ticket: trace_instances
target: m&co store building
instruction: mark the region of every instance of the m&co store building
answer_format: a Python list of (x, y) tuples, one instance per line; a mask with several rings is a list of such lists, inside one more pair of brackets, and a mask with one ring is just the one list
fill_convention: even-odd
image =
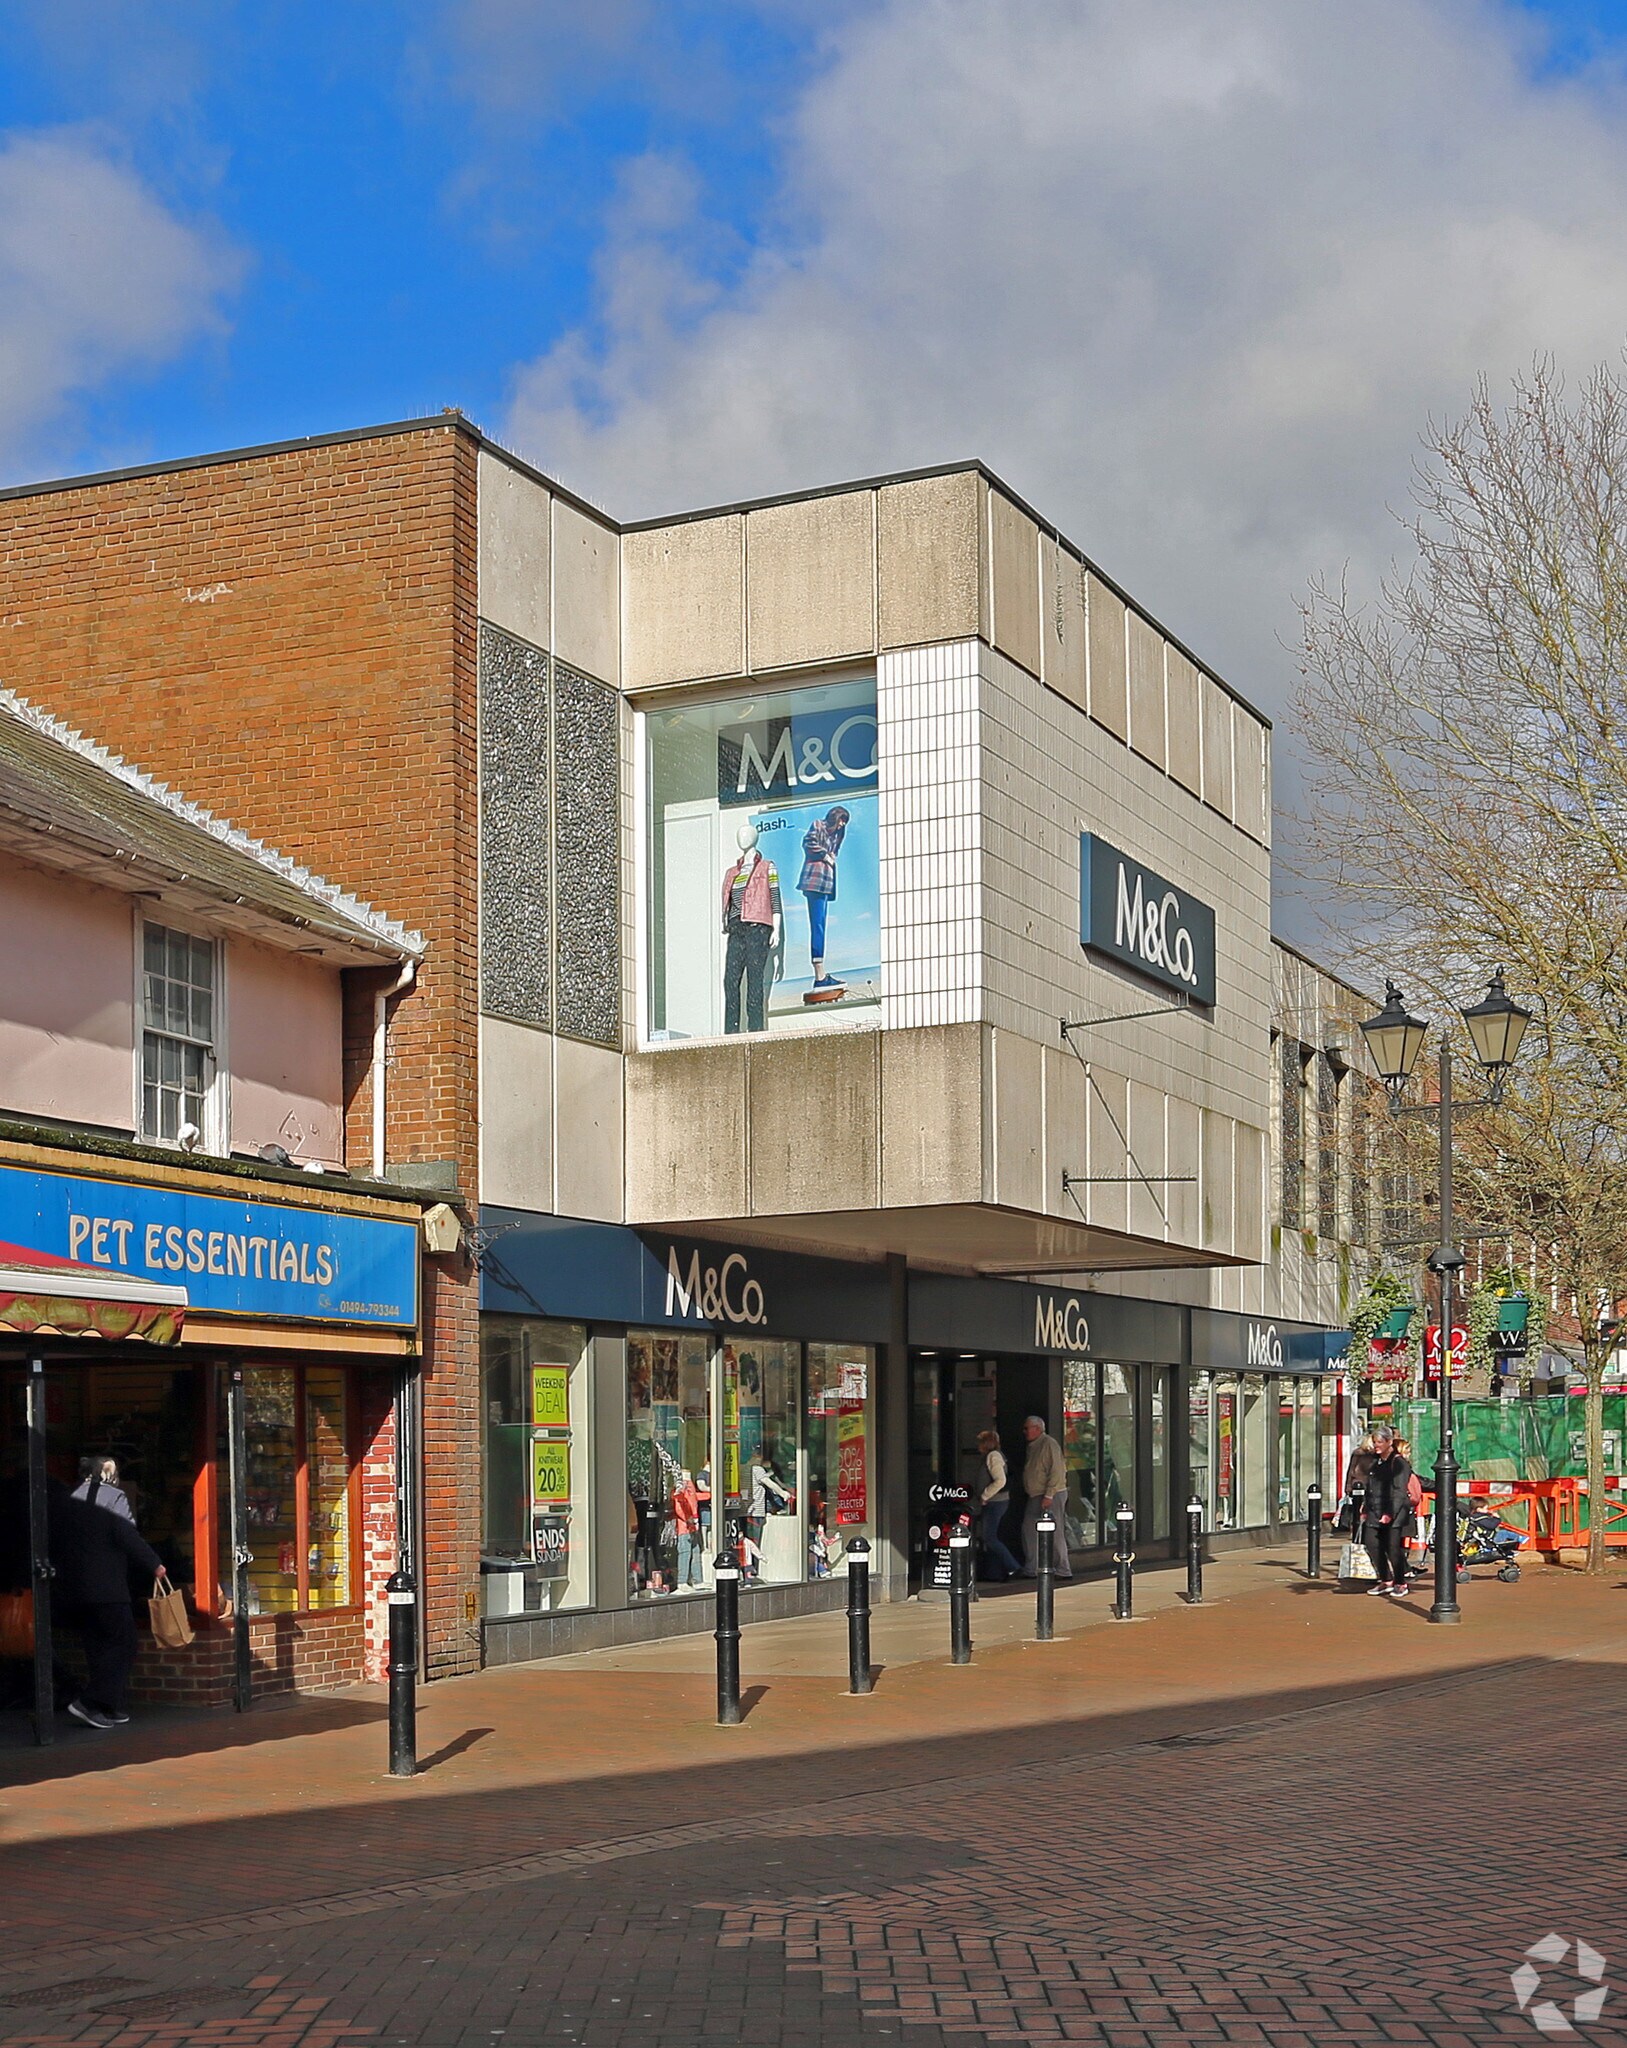
[[(144, 1634), (133, 1694), (205, 1704), (380, 1675), (385, 1648), (382, 1587), (410, 1530), (419, 1313), (419, 1204), (347, 1180), (237, 1161), (196, 1168), (174, 1161), (18, 1144), (0, 1149), (0, 1459), (14, 1507), (42, 1499), (49, 1481), (75, 1484), (83, 1455), (113, 1456), (140, 1528), (187, 1596), (197, 1634), (187, 1649), (159, 1651)], [(8, 1534), (40, 1556), (24, 1515), (10, 1515)]]

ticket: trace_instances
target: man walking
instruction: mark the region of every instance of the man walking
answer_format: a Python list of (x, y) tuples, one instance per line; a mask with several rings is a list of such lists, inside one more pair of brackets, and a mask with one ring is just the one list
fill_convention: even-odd
[(1031, 1415), (1025, 1419), (1024, 1434), (1028, 1448), (1023, 1470), (1023, 1484), (1027, 1498), (1022, 1519), (1026, 1577), (1037, 1576), (1039, 1550), (1038, 1523), (1041, 1513), (1048, 1507), (1056, 1524), (1052, 1539), (1055, 1576), (1065, 1579), (1072, 1577), (1066, 1530), (1067, 1474), (1061, 1446), (1047, 1431), (1043, 1418)]

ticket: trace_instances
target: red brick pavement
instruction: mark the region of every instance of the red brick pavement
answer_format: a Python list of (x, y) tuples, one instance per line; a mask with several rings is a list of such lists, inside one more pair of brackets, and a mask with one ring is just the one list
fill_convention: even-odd
[[(773, 1684), (740, 1732), (705, 1726), (706, 1688), (668, 1674), (496, 1674), (463, 1683), (466, 1703), (492, 1732), (405, 1788), (354, 1770), (383, 1732), (334, 1708), (290, 1709), (284, 1736), (183, 1756), (154, 1754), (5, 1794), (0, 1913), (12, 1925), (0, 1978), (0, 2048), (331, 2048), (732, 2043), (771, 2048), (944, 2048), (1079, 2041), (1131, 2048), (1202, 2042), (1341, 2048), (1540, 2039), (1508, 1984), (1524, 1950), (1552, 1926), (1604, 1949), (1625, 1988), (1578, 2040), (1627, 2041), (1623, 1714), (1627, 1589), (1546, 1573), (1475, 1598), (1464, 1629), (1440, 1632), (1385, 1604), (1291, 1592), (981, 1658), (968, 1673), (926, 1666), (888, 1676), (873, 1702), (838, 1701), (829, 1686)], [(443, 1687), (428, 1696), (433, 1735), (461, 1720)], [(177, 1786), (190, 1786), (197, 1816), (177, 1825)], [(1574, 1995), (1552, 1971), (1546, 1995)]]

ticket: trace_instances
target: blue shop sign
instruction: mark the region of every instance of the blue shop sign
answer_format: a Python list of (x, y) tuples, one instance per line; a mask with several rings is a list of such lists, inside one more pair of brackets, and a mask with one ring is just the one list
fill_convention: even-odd
[(1216, 923), (1213, 909), (1092, 833), (1080, 836), (1080, 940), (1083, 947), (1127, 967), (1195, 1003), (1212, 1008), (1216, 999)]
[(415, 1224), (304, 1207), (231, 1199), (172, 1188), (6, 1167), (0, 1168), (0, 1241), (132, 1278), (186, 1287), (188, 1307), (201, 1312), (412, 1329), (418, 1317), (418, 1232)]

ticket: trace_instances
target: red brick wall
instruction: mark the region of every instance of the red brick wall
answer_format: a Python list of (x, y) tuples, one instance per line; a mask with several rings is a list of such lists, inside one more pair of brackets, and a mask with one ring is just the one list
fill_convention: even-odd
[[(357, 1609), (331, 1613), (256, 1617), (250, 1624), (255, 1697), (328, 1689), (360, 1681), (364, 1677), (363, 1616)], [(229, 1625), (217, 1623), (199, 1632), (185, 1649), (160, 1649), (143, 1630), (129, 1695), (136, 1704), (178, 1704), (203, 1707), (227, 1706), (232, 1702), (233, 1636)], [(70, 1630), (61, 1631), (58, 1645), (61, 1664), (71, 1673), (83, 1671), (76, 1638)]]
[[(0, 591), (5, 683), (189, 796), (427, 935), (430, 950), (416, 989), (394, 1009), (387, 1107), (390, 1162), (455, 1161), (464, 1195), (477, 1198), (476, 443), (451, 420), (411, 432), (235, 459), (0, 501)], [(437, 1261), (428, 1283), (425, 1403), (428, 1668), (449, 1673), (478, 1663), (478, 1631), (465, 1606), (478, 1589), (479, 1499), (477, 1304), (473, 1270)], [(350, 1163), (369, 1172), (371, 973), (347, 975), (347, 1113)]]

